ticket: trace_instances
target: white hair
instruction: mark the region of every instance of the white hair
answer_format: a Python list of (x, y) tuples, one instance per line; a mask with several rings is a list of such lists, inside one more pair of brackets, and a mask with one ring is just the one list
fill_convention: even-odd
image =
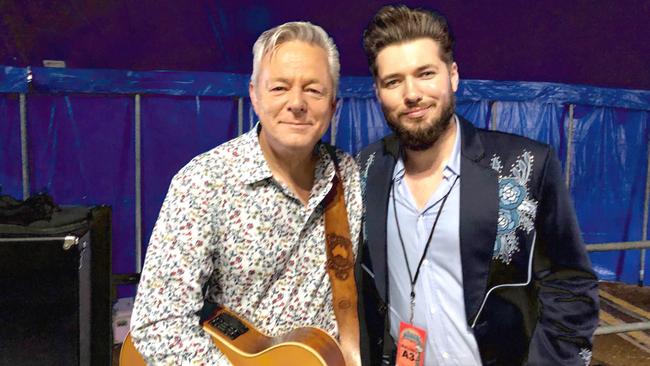
[(307, 22), (288, 22), (263, 32), (256, 41), (253, 47), (253, 71), (251, 77), (251, 84), (255, 87), (258, 78), (263, 57), (270, 52), (274, 52), (281, 44), (291, 41), (301, 41), (321, 47), (326, 52), (330, 75), (333, 82), (333, 95), (336, 95), (338, 87), (340, 68), (339, 54), (336, 46), (333, 40), (320, 26)]

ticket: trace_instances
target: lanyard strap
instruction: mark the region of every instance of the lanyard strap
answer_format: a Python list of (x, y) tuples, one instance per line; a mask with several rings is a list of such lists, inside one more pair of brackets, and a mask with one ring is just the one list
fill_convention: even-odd
[(399, 239), (401, 245), (409, 276), (411, 288), (410, 297), (411, 302), (410, 321), (411, 325), (413, 322), (413, 312), (415, 300), (415, 285), (419, 276), (420, 270), (427, 253), (438, 221), (443, 210), (445, 204), (451, 192), (460, 176), (457, 175), (450, 188), (443, 198), (433, 224), (422, 255), (417, 266), (415, 276), (412, 275), (411, 268), (408, 260), (404, 242), (402, 236), (396, 208), (396, 200), (394, 184), (391, 184), (391, 192), (393, 196), (393, 208)]

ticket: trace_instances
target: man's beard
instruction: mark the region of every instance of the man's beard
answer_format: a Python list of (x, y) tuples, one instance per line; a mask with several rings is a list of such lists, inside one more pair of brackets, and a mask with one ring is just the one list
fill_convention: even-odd
[(433, 117), (428, 123), (425, 121), (420, 121), (414, 130), (408, 129), (405, 125), (401, 124), (398, 116), (396, 121), (391, 120), (388, 116), (389, 114), (384, 110), (387, 122), (389, 126), (398, 137), (403, 147), (410, 150), (419, 151), (426, 150), (435, 144), (448, 128), (455, 111), (455, 96), (452, 92), (448, 101), (442, 105), (441, 113), (439, 118)]

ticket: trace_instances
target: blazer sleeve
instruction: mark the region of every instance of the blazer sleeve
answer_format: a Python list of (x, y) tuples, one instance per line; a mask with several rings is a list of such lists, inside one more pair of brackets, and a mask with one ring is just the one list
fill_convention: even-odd
[(535, 251), (534, 270), (535, 288), (538, 292), (538, 299), (540, 312), (539, 320), (533, 332), (529, 349), (527, 365), (588, 365), (591, 358), (593, 333), (598, 325), (599, 302), (598, 295), (597, 278), (594, 273), (582, 239), (571, 199), (563, 181), (560, 164), (552, 149), (548, 148), (540, 185), (541, 192), (536, 222), (537, 239)]

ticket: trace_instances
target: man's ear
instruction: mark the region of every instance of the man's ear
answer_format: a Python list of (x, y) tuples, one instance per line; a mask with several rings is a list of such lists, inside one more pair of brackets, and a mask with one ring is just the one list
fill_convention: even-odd
[(453, 91), (456, 92), (458, 88), (459, 82), (459, 73), (457, 64), (454, 62), (452, 62), (449, 72), (450, 72), (450, 80), (452, 88)]
[(255, 89), (255, 87), (251, 81), (249, 84), (249, 96), (254, 109), (255, 113), (259, 115), (257, 105), (257, 97)]
[(331, 102), (331, 112), (329, 118), (329, 119), (330, 125), (336, 113), (336, 111), (340, 104), (341, 106), (343, 102), (341, 98), (333, 98)]

